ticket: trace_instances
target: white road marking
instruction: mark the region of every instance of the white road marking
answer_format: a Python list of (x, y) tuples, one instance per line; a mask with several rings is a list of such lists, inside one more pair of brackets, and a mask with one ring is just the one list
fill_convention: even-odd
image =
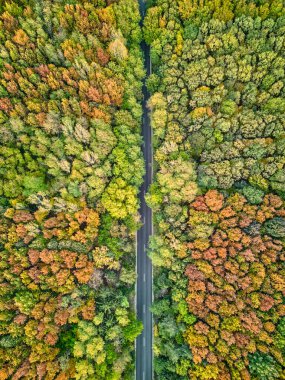
[(145, 380), (145, 372), (143, 370), (143, 380)]
[(145, 337), (143, 337), (143, 344), (144, 348), (146, 344), (145, 340)]
[(146, 274), (144, 272), (143, 279), (145, 283), (146, 281)]
[(146, 311), (146, 307), (144, 303), (143, 308), (143, 313), (147, 312)]

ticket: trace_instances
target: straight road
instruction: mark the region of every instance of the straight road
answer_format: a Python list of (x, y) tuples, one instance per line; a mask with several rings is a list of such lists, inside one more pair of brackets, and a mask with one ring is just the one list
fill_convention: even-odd
[[(143, 150), (146, 172), (143, 184), (140, 191), (140, 213), (143, 224), (142, 228), (137, 232), (137, 273), (136, 296), (137, 318), (143, 322), (144, 328), (142, 334), (136, 339), (136, 380), (151, 380), (153, 376), (152, 349), (153, 328), (152, 321), (152, 315), (150, 311), (153, 296), (152, 289), (152, 266), (151, 261), (147, 255), (147, 250), (149, 238), (152, 234), (152, 211), (146, 204), (144, 197), (147, 190), (152, 181), (152, 136), (150, 122), (146, 104), (149, 96), (144, 82), (143, 89), (143, 118), (142, 122)], [(144, 54), (146, 74), (150, 76), (151, 67), (149, 49), (145, 43), (142, 43), (141, 47)], [(143, 19), (145, 12), (145, 4), (144, 0), (140, 0), (140, 8)]]

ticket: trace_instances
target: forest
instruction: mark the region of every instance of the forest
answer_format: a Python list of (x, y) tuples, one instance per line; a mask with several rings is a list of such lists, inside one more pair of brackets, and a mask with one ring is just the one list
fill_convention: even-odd
[[(144, 82), (150, 96), (147, 103), (152, 132), (153, 166), (154, 179), (145, 197), (153, 212), (154, 230), (148, 249), (152, 262), (154, 278), (153, 329), (154, 379), (159, 380), (285, 380), (285, 7), (282, 0), (148, 0), (146, 16), (142, 17), (139, 0), (0, 0), (0, 380), (37, 379), (54, 380), (133, 380), (135, 371), (135, 341), (142, 331), (143, 324), (136, 316), (136, 232), (143, 225), (139, 210), (139, 194), (146, 168), (142, 150)], [(145, 42), (149, 47), (152, 72), (147, 77), (143, 47)]]
[(139, 225), (137, 194), (144, 172), (140, 132), (143, 62), (139, 44), (142, 37), (138, 4), (135, 0), (99, 1), (81, 1), (46, 0), (42, 1), (0, 1), (0, 219), (0, 379), (68, 379), (105, 380), (132, 379), (134, 368), (134, 340), (143, 327), (135, 317), (134, 299), (135, 269), (135, 233)]
[(144, 38), (149, 45), (153, 71), (146, 81), (151, 96), (148, 103), (153, 134), (155, 177), (147, 195), (147, 201), (154, 213), (155, 233), (150, 242), (150, 254), (154, 266), (155, 280), (153, 312), (155, 318), (154, 335), (155, 374), (157, 379), (226, 380), (272, 380), (285, 378), (285, 258), (284, 254), (285, 234), (285, 54), (285, 9), (282, 1), (224, 0), (158, 0), (150, 4), (144, 23)]

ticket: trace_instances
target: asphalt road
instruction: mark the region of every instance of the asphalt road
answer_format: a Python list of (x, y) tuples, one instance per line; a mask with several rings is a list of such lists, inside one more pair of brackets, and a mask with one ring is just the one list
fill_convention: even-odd
[[(152, 234), (152, 211), (146, 204), (144, 197), (147, 190), (152, 181), (152, 136), (150, 122), (146, 105), (149, 95), (144, 84), (143, 89), (144, 100), (143, 98), (143, 110), (142, 133), (144, 142), (143, 146), (143, 150), (146, 172), (143, 184), (140, 191), (140, 213), (143, 224), (142, 228), (137, 232), (137, 273), (136, 298), (137, 318), (143, 322), (144, 328), (142, 334), (136, 339), (136, 380), (151, 380), (153, 376), (152, 349), (153, 328), (152, 321), (152, 316), (150, 309), (152, 302), (152, 265), (150, 260), (147, 255), (147, 249), (150, 235)], [(144, 42), (141, 47), (144, 54), (145, 62), (145, 68), (148, 76), (151, 70), (151, 66), (148, 46)], [(140, 0), (140, 7), (142, 16), (144, 16), (145, 8), (144, 0)]]

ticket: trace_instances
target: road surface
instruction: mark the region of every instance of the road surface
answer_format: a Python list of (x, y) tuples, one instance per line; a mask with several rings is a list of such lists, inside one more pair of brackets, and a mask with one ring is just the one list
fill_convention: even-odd
[[(144, 83), (143, 90), (143, 111), (142, 132), (144, 144), (143, 145), (143, 151), (145, 162), (146, 173), (144, 178), (144, 182), (140, 191), (140, 213), (143, 224), (142, 228), (137, 232), (137, 273), (136, 298), (137, 318), (143, 322), (144, 328), (142, 334), (136, 339), (136, 380), (151, 380), (153, 376), (152, 349), (152, 316), (150, 309), (152, 302), (152, 265), (150, 260), (147, 255), (147, 249), (149, 238), (152, 233), (152, 211), (146, 204), (144, 197), (147, 190), (152, 181), (152, 136), (150, 124), (146, 103), (149, 96)], [(145, 62), (145, 68), (148, 76), (150, 74), (151, 66), (148, 46), (143, 42), (141, 47), (144, 54)], [(140, 0), (140, 6), (142, 17), (143, 18), (145, 11), (145, 4), (143, 0)]]

